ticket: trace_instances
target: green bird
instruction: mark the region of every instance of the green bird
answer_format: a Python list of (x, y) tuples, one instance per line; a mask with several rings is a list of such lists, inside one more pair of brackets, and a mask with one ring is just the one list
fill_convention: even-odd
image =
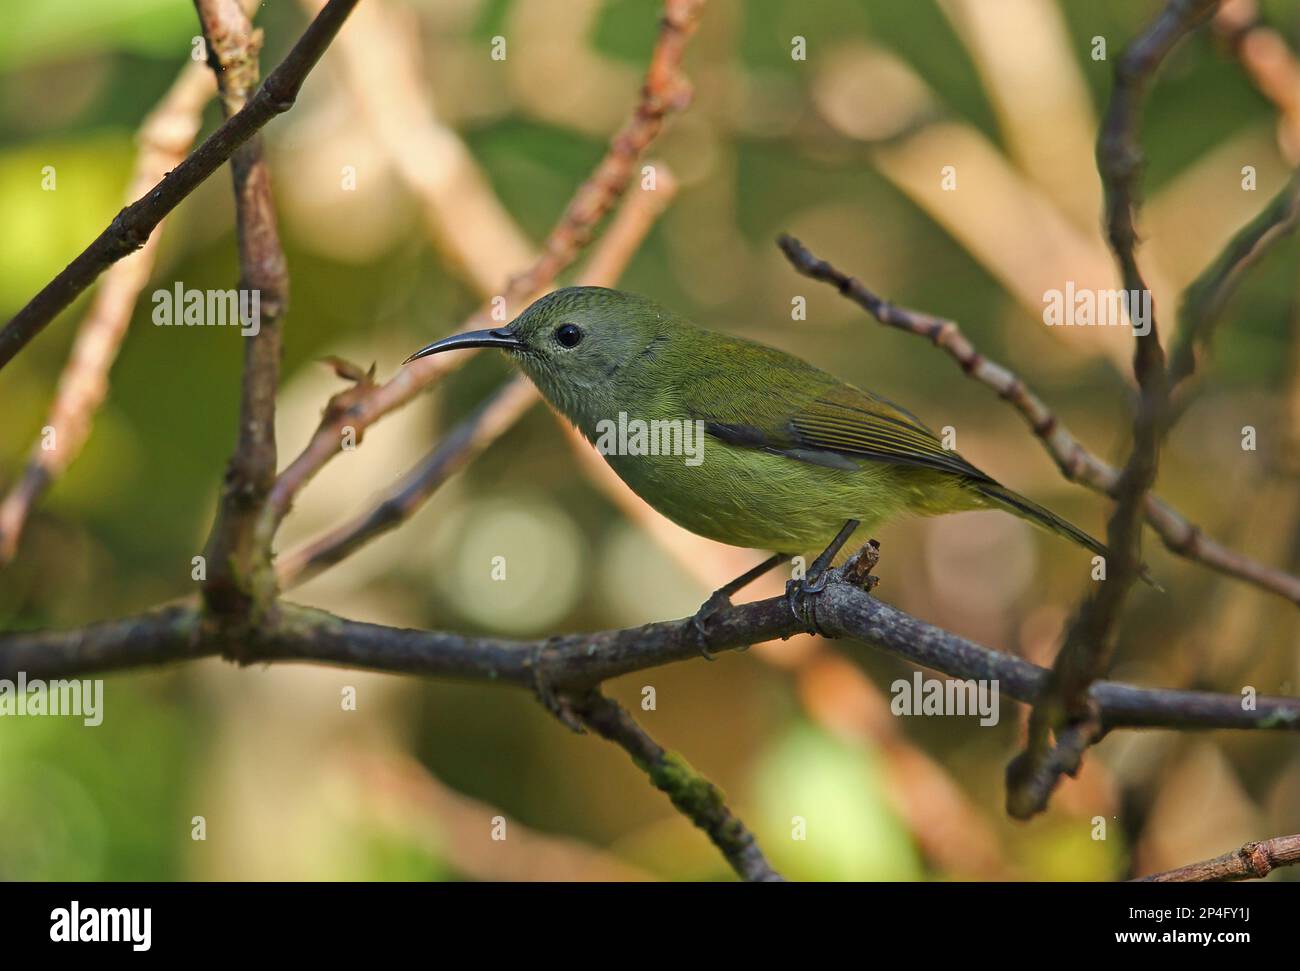
[(492, 347), (506, 351), (543, 394), (597, 448), (624, 482), (655, 509), (689, 531), (726, 544), (775, 551), (774, 557), (718, 590), (695, 617), (697, 629), (742, 586), (795, 555), (823, 551), (801, 582), (791, 586), (791, 596), (817, 591), (834, 556), (858, 524), (870, 529), (900, 514), (931, 515), (988, 508), (1004, 510), (1105, 557), (1103, 544), (1059, 516), (1006, 487), (951, 450), (912, 413), (878, 395), (852, 385), (784, 351), (738, 337), (707, 331), (644, 296), (601, 287), (572, 287), (556, 291), (534, 302), (507, 327), (461, 333), (425, 346), (406, 361), (454, 349)]

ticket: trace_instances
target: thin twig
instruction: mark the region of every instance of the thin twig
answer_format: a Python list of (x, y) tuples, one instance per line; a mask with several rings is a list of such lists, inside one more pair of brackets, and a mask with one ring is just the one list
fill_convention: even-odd
[[(0, 505), (0, 565), (10, 561), (16, 554), (27, 519), (39, 498), (79, 455), (90, 433), (93, 417), (108, 393), (108, 376), (130, 322), (137, 299), (147, 283), (155, 263), (162, 225), (160, 220), (141, 249), (115, 263), (106, 274), (79, 329), (46, 420), (46, 427), (52, 429), (53, 447), (45, 447), (44, 437), (33, 446), (25, 470)], [(205, 66), (191, 62), (181, 71), (169, 90), (143, 123), (136, 138), (139, 146), (134, 175), (126, 193), (128, 202), (137, 199), (184, 159), (201, 125), (203, 107), (217, 91), (212, 74)]]
[(668, 796), (676, 808), (707, 834), (741, 879), (752, 882), (778, 882), (784, 880), (766, 860), (753, 835), (725, 803), (724, 794), (677, 753), (666, 751), (640, 727), (621, 705), (594, 690), (573, 702), (573, 711), (582, 723), (607, 740), (622, 747), (648, 776), (654, 785)]
[(1274, 869), (1300, 863), (1300, 835), (1289, 835), (1261, 841), (1249, 842), (1238, 849), (1210, 860), (1195, 863), (1138, 879), (1133, 882), (1221, 882), (1263, 878)]
[(1296, 172), (1261, 213), (1234, 235), (1221, 253), (1184, 292), (1180, 309), (1180, 323), (1169, 360), (1169, 383), (1171, 391), (1194, 373), (1197, 355), (1209, 351), (1215, 327), (1227, 302), (1246, 271), (1271, 249), (1273, 245), (1293, 232), (1300, 221), (1300, 172)]
[[(1111, 497), (1115, 494), (1121, 473), (1086, 448), (1037, 394), (1018, 375), (979, 352), (954, 321), (891, 304), (867, 288), (860, 281), (815, 256), (796, 239), (784, 234), (777, 242), (794, 268), (802, 274), (834, 286), (842, 295), (861, 306), (880, 323), (923, 337), (948, 354), (969, 377), (991, 388), (1020, 413), (1066, 479)], [(1158, 497), (1148, 494), (1145, 503), (1146, 520), (1171, 552), (1220, 572), (1281, 596), (1300, 606), (1300, 577), (1256, 562), (1204, 535), (1201, 529)]]
[(4, 366), (110, 265), (142, 247), (161, 220), (207, 178), (243, 144), (273, 118), (291, 108), (307, 76), (343, 24), (358, 0), (332, 0), (311, 24), (278, 67), (268, 77), (243, 109), (228, 119), (148, 193), (121, 211), (104, 231), (30, 301), (0, 331), (0, 369)]
[(535, 389), (525, 378), (517, 377), (507, 382), (465, 419), (376, 503), (362, 515), (327, 532), (276, 560), (281, 587), (288, 588), (304, 583), (345, 558), (370, 541), (400, 526), (438, 489), (508, 428), (538, 400)]
[[(591, 238), (596, 226), (625, 191), (646, 148), (660, 132), (668, 112), (684, 108), (692, 91), (680, 71), (686, 43), (694, 31), (703, 0), (666, 0), (661, 28), (651, 59), (642, 93), (630, 120), (611, 141), (610, 147), (590, 177), (578, 189), (542, 246), (541, 255), (527, 270), (511, 279), (504, 294), (506, 309), (513, 315), (537, 297), (573, 262)], [(287, 514), (296, 495), (327, 462), (342, 450), (344, 428), (350, 428), (357, 444), (368, 426), (402, 406), (438, 380), (468, 355), (433, 355), (404, 366), (384, 384), (349, 389), (328, 403), (320, 424), (303, 452), (280, 474), (271, 492), (267, 514), (276, 526)], [(491, 320), (490, 307), (483, 307), (465, 322), (465, 329), (484, 326)]]
[[(276, 473), (275, 408), (281, 351), (280, 321), (288, 306), (289, 282), (286, 260), (278, 235), (268, 167), (263, 157), (261, 136), (255, 133), (230, 156), (235, 198), (241, 292), (259, 294), (260, 315), (245, 347), (237, 441), (227, 467), (218, 513), (204, 553), (209, 567), (204, 589), (205, 602), (218, 614), (243, 619), (264, 609), (276, 592), (269, 535), (258, 535), (257, 526)], [(229, 120), (244, 110), (257, 87), (262, 32), (254, 29), (238, 0), (195, 0), (212, 67), (216, 74), (224, 113)]]

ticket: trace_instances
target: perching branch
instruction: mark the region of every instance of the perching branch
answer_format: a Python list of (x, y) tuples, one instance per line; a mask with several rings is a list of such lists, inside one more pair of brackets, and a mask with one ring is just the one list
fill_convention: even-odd
[(148, 193), (122, 210), (105, 230), (0, 330), (0, 370), (108, 267), (143, 246), (158, 223), (260, 129), (273, 118), (291, 108), (304, 81), (346, 19), (358, 0), (332, 0), (311, 24), (278, 67), (269, 76), (241, 111), (228, 119)]
[(1209, 882), (1232, 881), (1263, 878), (1274, 869), (1300, 863), (1300, 834), (1247, 843), (1236, 850), (1218, 857), (1141, 878), (1133, 882)]
[[(316, 609), (280, 602), (267, 614), (255, 642), (237, 656), (239, 663), (312, 662), (366, 670), (501, 684), (536, 691), (539, 680), (554, 692), (575, 695), (618, 676), (700, 657), (698, 638), (688, 618), (638, 627), (525, 641), (388, 627), (344, 619)], [(21, 670), (31, 679), (54, 679), (142, 668), (231, 653), (228, 633), (207, 623), (196, 601), (166, 605), (144, 614), (64, 631), (34, 631), (0, 634), (0, 678), (14, 679)], [(860, 643), (954, 678), (998, 681), (1000, 695), (1027, 704), (1035, 703), (1046, 683), (1048, 671), (1023, 659), (983, 646), (922, 621), (863, 592), (834, 571), (824, 592), (811, 598), (811, 620), (826, 637)], [(1089, 691), (1106, 730), (1126, 728), (1233, 729), (1300, 731), (1300, 698), (1255, 697), (1251, 707), (1238, 695), (1138, 687), (1100, 680)], [(708, 620), (710, 651), (724, 651), (813, 631), (813, 625), (795, 618), (784, 596), (723, 609)]]
[[(861, 306), (880, 323), (924, 337), (952, 357), (965, 374), (993, 389), (1020, 413), (1054, 461), (1065, 478), (1112, 497), (1116, 491), (1121, 473), (1083, 446), (1048, 405), (1013, 372), (979, 352), (954, 321), (894, 305), (868, 289), (860, 281), (814, 255), (795, 238), (783, 234), (777, 242), (797, 272), (836, 287), (841, 294)], [(1300, 606), (1300, 577), (1257, 562), (1205, 536), (1199, 528), (1158, 497), (1148, 494), (1145, 501), (1146, 522), (1157, 532), (1171, 552), (1281, 596)]]
[[(595, 228), (627, 188), (646, 149), (659, 133), (669, 112), (685, 107), (692, 92), (680, 69), (687, 41), (694, 32), (703, 0), (666, 0), (665, 11), (640, 98), (631, 118), (610, 142), (610, 147), (590, 177), (580, 186), (543, 244), (541, 254), (530, 268), (511, 279), (503, 296), (511, 316), (539, 296), (566, 269), (589, 242)], [(436, 355), (421, 359), (403, 367), (385, 384), (351, 388), (332, 399), (308, 445), (278, 477), (268, 503), (267, 516), (276, 526), (287, 514), (297, 493), (341, 450), (344, 428), (351, 428), (358, 444), (367, 428), (387, 414), (403, 406), (469, 357), (474, 352), (459, 355)], [(464, 323), (465, 330), (489, 325), (491, 308), (483, 307)]]
[(741, 879), (752, 882), (779, 882), (783, 879), (768, 863), (751, 832), (727, 807), (723, 793), (699, 773), (677, 753), (666, 751), (646, 733), (623, 707), (594, 689), (573, 702), (573, 711), (581, 722), (602, 737), (622, 747), (648, 776), (656, 787), (667, 794), (675, 807), (706, 833)]
[[(260, 317), (245, 345), (237, 441), (226, 470), (219, 510), (204, 553), (210, 567), (203, 591), (206, 603), (217, 615), (247, 622), (263, 610), (275, 592), (275, 576), (271, 566), (271, 535), (256, 532), (276, 472), (275, 409), (281, 351), (280, 319), (288, 307), (289, 281), (286, 260), (278, 235), (268, 167), (263, 159), (261, 136), (255, 133), (230, 156), (235, 198), (241, 291), (259, 294)], [(226, 118), (234, 119), (247, 105), (257, 85), (261, 31), (254, 29), (238, 0), (195, 0)]]
[[(697, 635), (689, 619), (622, 630), (559, 636), (532, 643), (393, 628), (351, 621), (321, 611), (276, 601), (248, 643), (233, 644), (240, 632), (207, 623), (197, 603), (172, 604), (146, 614), (69, 631), (0, 634), (0, 678), (52, 679), (143, 667), (221, 654), (245, 664), (279, 661), (309, 661), (380, 671), (472, 680), (527, 688), (540, 696), (563, 694), (569, 712), (601, 734), (617, 741), (650, 767), (651, 778), (716, 842), (742, 876), (772, 878), (746, 829), (725, 807), (707, 782), (689, 773), (675, 757), (644, 758), (653, 742), (581, 702), (603, 680), (699, 656)], [(848, 580), (849, 570), (835, 570), (825, 591), (813, 598), (808, 620), (795, 619), (784, 596), (732, 608), (710, 618), (710, 648), (726, 650), (815, 630), (831, 638), (852, 638), (914, 663), (960, 678), (995, 681), (1006, 697), (1032, 704), (1047, 688), (1049, 672), (1019, 658), (994, 651), (927, 624), (873, 598)], [(1098, 680), (1090, 686), (1090, 701), (1105, 728), (1235, 728), (1300, 731), (1300, 699), (1256, 698), (1251, 708), (1234, 695), (1149, 689)]]
[[(108, 375), (126, 333), (136, 302), (154, 267), (162, 226), (161, 220), (138, 251), (112, 265), (96, 292), (90, 308), (83, 320), (60, 380), (45, 425), (53, 430), (54, 448), (46, 448), (43, 441), (33, 445), (26, 467), (0, 505), (0, 566), (14, 558), (27, 520), (37, 501), (80, 453), (90, 434), (92, 422), (108, 391)], [(203, 108), (217, 90), (211, 73), (203, 65), (190, 62), (180, 73), (170, 89), (142, 124), (137, 135), (139, 150), (131, 183), (127, 191), (128, 201), (139, 198), (183, 160), (199, 130)]]

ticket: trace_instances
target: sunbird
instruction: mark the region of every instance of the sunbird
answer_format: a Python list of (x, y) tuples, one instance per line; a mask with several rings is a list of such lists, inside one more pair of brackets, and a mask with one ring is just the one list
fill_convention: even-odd
[[(741, 587), (793, 556), (822, 551), (797, 592), (813, 592), (835, 554), (859, 524), (870, 529), (900, 514), (931, 515), (990, 508), (1004, 510), (1105, 557), (1106, 547), (1081, 529), (1003, 485), (951, 450), (911, 412), (872, 392), (858, 388), (786, 352), (745, 338), (707, 331), (645, 296), (587, 285), (560, 289), (535, 301), (506, 327), (460, 333), (427, 345), (405, 362), (454, 349), (492, 347), (506, 351), (552, 406), (568, 418), (630, 488), (663, 515), (692, 532), (729, 545), (773, 551), (774, 557), (718, 590), (695, 617), (697, 629)], [(610, 448), (610, 428), (640, 420), (642, 428), (680, 431), (679, 443), (687, 441), (692, 428), (704, 432), (691, 461), (674, 448)]]

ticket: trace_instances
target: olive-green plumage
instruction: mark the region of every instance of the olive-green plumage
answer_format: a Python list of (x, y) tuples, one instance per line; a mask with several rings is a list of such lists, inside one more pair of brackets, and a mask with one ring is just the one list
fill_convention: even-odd
[(883, 398), (853, 386), (785, 352), (741, 338), (706, 331), (644, 297), (611, 289), (576, 287), (557, 291), (535, 302), (507, 328), (455, 336), (429, 346), (413, 357), (461, 347), (497, 346), (508, 351), (544, 396), (593, 443), (623, 413), (627, 420), (700, 422), (704, 432), (699, 464), (687, 463), (681, 454), (605, 454), (610, 465), (633, 490), (664, 515), (693, 532), (724, 543), (790, 554), (816, 553), (826, 546), (848, 519), (858, 519), (867, 530), (900, 513), (927, 515), (986, 508), (1004, 509), (1103, 555), (1105, 547), (1078, 528), (1003, 486), (950, 450), (915, 416)]

